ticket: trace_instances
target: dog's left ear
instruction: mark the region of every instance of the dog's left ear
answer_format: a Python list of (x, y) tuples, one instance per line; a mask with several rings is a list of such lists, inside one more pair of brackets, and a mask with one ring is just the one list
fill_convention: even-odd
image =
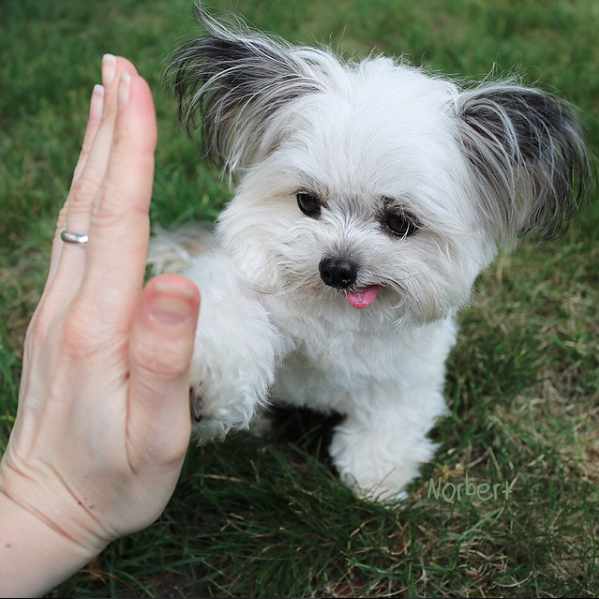
[(458, 117), (458, 136), (471, 166), (482, 204), (483, 217), (494, 232), (499, 243), (504, 243), (533, 230), (543, 240), (558, 236), (578, 210), (589, 190), (591, 181), (589, 154), (582, 130), (569, 105), (544, 91), (506, 82), (486, 84), (474, 89), (464, 91), (457, 96), (454, 107)]

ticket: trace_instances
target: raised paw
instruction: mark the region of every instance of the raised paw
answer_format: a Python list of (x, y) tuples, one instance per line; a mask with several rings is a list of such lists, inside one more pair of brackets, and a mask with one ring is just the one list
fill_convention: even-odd
[(199, 384), (190, 387), (189, 394), (191, 421), (192, 419), (192, 430), (198, 445), (202, 445), (211, 441), (220, 440), (224, 439), (226, 435), (232, 427), (226, 420), (213, 417), (210, 416), (209, 405), (207, 408), (204, 398), (204, 385), (200, 382)]
[(229, 432), (237, 430), (247, 430), (254, 416), (254, 410), (256, 402), (253, 397), (240, 393), (231, 385), (216, 385), (212, 378), (209, 385), (203, 381), (190, 385), (189, 396), (192, 431), (195, 439), (199, 445), (218, 440), (223, 440)]

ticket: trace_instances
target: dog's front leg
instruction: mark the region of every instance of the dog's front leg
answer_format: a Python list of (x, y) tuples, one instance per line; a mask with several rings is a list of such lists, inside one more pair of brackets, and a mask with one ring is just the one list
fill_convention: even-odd
[(282, 339), (279, 331), (272, 324), (268, 314), (252, 289), (242, 278), (226, 255), (218, 252), (198, 257), (184, 274), (196, 282), (201, 292), (201, 305), (191, 370), (190, 393), (190, 405), (194, 431), (200, 443), (224, 437), (229, 431), (248, 428), (258, 409), (266, 403), (269, 389), (273, 381), (275, 368), (282, 358)]
[(358, 495), (378, 501), (400, 500), (406, 496), (406, 487), (418, 474), (421, 465), (433, 457), (436, 446), (426, 435), (434, 425), (437, 417), (441, 416), (445, 409), (443, 398), (439, 391), (435, 391), (423, 400), (422, 396), (414, 395), (414, 404), (406, 401), (353, 412), (336, 428), (330, 448), (330, 454), (342, 480), (352, 487)]

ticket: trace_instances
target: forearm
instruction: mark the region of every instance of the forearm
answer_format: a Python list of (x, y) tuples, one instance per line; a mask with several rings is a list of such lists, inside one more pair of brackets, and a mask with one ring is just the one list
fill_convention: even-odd
[(75, 542), (54, 529), (27, 510), (14, 502), (0, 490), (0, 597), (9, 597), (13, 598), (42, 596), (46, 592), (59, 584), (88, 563), (93, 555)]

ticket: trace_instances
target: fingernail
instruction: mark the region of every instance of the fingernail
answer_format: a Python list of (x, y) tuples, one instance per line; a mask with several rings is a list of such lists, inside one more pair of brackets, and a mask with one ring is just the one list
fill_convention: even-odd
[(154, 290), (150, 302), (150, 312), (151, 316), (163, 324), (170, 325), (180, 324), (188, 320), (192, 315), (195, 304), (196, 292), (192, 289), (159, 282), (154, 283)]
[(102, 116), (103, 112), (104, 98), (104, 87), (98, 84), (94, 86), (90, 103), (89, 120), (91, 121), (100, 120)]
[(119, 108), (126, 106), (128, 102), (130, 93), (131, 75), (127, 72), (122, 72), (120, 77), (118, 91), (118, 102)]
[(105, 54), (102, 59), (102, 82), (104, 87), (107, 88), (113, 80), (116, 72), (116, 57), (111, 54)]

